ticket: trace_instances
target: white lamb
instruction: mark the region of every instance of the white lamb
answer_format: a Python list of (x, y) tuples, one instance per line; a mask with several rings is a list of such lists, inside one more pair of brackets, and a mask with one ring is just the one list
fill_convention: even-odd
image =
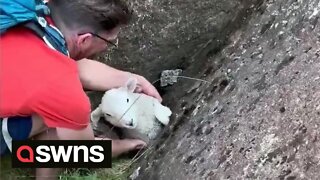
[(158, 134), (161, 129), (161, 124), (166, 125), (169, 123), (169, 118), (172, 114), (171, 110), (167, 107), (162, 105), (158, 100), (150, 96), (144, 94), (134, 93), (134, 91), (137, 85), (137, 80), (132, 78), (128, 80), (125, 86), (116, 89), (112, 89), (106, 92), (102, 98), (101, 104), (91, 113), (91, 120), (94, 126), (97, 126), (100, 117), (104, 117), (108, 122), (115, 126), (122, 128), (125, 137), (138, 138), (148, 142), (151, 140), (156, 138)]

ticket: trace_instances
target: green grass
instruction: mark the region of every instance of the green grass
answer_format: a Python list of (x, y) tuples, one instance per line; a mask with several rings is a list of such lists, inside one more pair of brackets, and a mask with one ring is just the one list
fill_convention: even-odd
[[(131, 159), (127, 159), (121, 158), (123, 159), (114, 159), (112, 163), (112, 168), (100, 169), (87, 169), (83, 168), (79, 169), (68, 169), (64, 171), (60, 174), (59, 179), (64, 180), (122, 180), (126, 179), (130, 174), (130, 167)], [(5, 180), (18, 180), (22, 179), (24, 180), (33, 179), (34, 173), (34, 169), (17, 169), (19, 168), (11, 169), (11, 161), (10, 157), (1, 157), (0, 175), (0, 179)]]

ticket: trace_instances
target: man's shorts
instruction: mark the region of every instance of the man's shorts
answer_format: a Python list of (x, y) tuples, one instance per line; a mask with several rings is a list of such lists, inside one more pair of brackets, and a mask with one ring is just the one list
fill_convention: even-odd
[(21, 117), (15, 116), (17, 117), (1, 118), (0, 119), (0, 156), (7, 155), (10, 151), (11, 153), (12, 144), (12, 140), (24, 140), (28, 139), (30, 133), (32, 128), (32, 117)]

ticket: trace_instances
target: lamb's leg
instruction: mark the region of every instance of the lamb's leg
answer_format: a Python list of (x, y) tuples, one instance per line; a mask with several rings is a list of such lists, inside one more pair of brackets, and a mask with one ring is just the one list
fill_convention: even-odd
[(164, 106), (158, 102), (155, 102), (154, 105), (154, 112), (156, 117), (163, 125), (167, 125), (168, 124), (170, 119), (169, 118), (172, 113), (170, 109), (168, 107)]
[(100, 106), (98, 106), (91, 114), (91, 119), (93, 126), (93, 127), (97, 127), (98, 123), (99, 120), (103, 113), (102, 112)]

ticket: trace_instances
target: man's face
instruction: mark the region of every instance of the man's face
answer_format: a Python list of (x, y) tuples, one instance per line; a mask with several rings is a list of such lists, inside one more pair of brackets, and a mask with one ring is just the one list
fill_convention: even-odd
[(106, 50), (111, 47), (116, 45), (117, 47), (117, 43), (118, 35), (120, 31), (120, 27), (117, 27), (113, 29), (112, 30), (103, 32), (97, 33), (90, 32), (82, 34), (79, 34), (76, 41), (76, 48), (77, 48), (75, 52), (77, 52), (74, 58), (77, 59), (88, 58), (98, 54)]

